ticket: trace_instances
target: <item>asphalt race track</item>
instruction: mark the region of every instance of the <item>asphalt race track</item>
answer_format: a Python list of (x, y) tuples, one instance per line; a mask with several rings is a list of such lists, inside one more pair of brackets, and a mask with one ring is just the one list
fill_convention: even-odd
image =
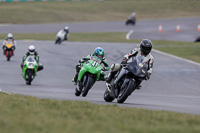
[[(65, 42), (61, 45), (56, 45), (51, 41), (19, 41), (15, 52), (15, 56), (11, 58), (11, 62), (7, 62), (1, 51), (0, 60), (0, 90), (4, 92), (35, 96), (42, 98), (47, 98), (63, 100), (81, 100), (88, 101), (99, 104), (116, 104), (116, 100), (112, 103), (106, 103), (103, 98), (103, 96), (105, 89), (105, 82), (97, 82), (90, 91), (87, 97), (76, 97), (74, 94), (74, 89), (75, 87), (71, 81), (75, 72), (75, 66), (80, 58), (86, 56), (90, 53), (92, 53), (96, 46), (100, 46), (104, 48), (107, 59), (110, 65), (115, 62), (120, 62), (124, 54), (128, 53), (132, 49), (139, 46), (136, 44), (112, 43), (96, 43), (74, 42)], [(185, 113), (197, 114), (200, 115), (200, 88), (199, 90), (200, 82), (200, 64), (192, 62), (153, 50), (151, 54), (155, 57), (155, 62), (152, 76), (150, 80), (142, 83), (142, 90), (137, 90), (126, 100), (124, 104), (117, 104), (121, 106), (143, 108), (158, 110), (167, 110)], [(44, 70), (38, 73), (31, 86), (26, 85), (24, 80), (21, 74), (20, 61), (22, 57), (27, 51), (29, 45), (34, 44), (40, 56), (41, 63), (44, 65)]]
[[(55, 33), (59, 30), (63, 28), (67, 25), (70, 29), (70, 33), (85, 32), (127, 32), (127, 33), (131, 30), (135, 31), (133, 33), (130, 37), (132, 39), (138, 39), (149, 38), (153, 40), (163, 40), (182, 41), (193, 42), (197, 39), (196, 38), (200, 36), (200, 32), (197, 32), (197, 27), (199, 23), (200, 25), (200, 17), (193, 17), (189, 18), (179, 18), (169, 19), (147, 20), (141, 20), (137, 21), (136, 26), (125, 26), (125, 21), (123, 22), (87, 22), (73, 23), (51, 24), (6, 24), (0, 25), (0, 33), (10, 33), (8, 32), (17, 33)], [(163, 31), (164, 32), (160, 33), (158, 31), (158, 27), (161, 23)], [(176, 32), (176, 28), (179, 23), (180, 27), (180, 32)]]

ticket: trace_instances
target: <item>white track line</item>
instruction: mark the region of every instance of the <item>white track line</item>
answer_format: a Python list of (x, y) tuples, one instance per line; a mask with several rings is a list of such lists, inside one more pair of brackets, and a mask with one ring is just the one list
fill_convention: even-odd
[(135, 31), (131, 30), (127, 33), (126, 38), (128, 41), (130, 39), (130, 35)]
[(12, 93), (4, 91), (3, 92), (0, 88), (0, 92), (8, 94), (12, 94)]
[(169, 54), (164, 52), (153, 49), (153, 51), (163, 55), (171, 57), (177, 59), (182, 60), (189, 63), (200, 66), (200, 63), (195, 62), (184, 58), (178, 57), (174, 55)]

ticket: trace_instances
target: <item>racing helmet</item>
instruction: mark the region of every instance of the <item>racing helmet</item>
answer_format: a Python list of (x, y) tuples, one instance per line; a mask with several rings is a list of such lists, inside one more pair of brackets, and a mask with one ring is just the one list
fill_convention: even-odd
[(69, 27), (67, 25), (64, 29), (64, 31), (68, 31), (69, 29)]
[(8, 33), (7, 38), (9, 39), (13, 39), (13, 34), (12, 33)]
[(152, 42), (148, 39), (143, 39), (140, 44), (141, 53), (145, 54), (143, 55), (147, 55), (151, 52), (152, 46)]
[(28, 49), (29, 52), (32, 56), (35, 52), (35, 46), (34, 45), (30, 45)]
[(96, 49), (95, 47), (94, 53), (98, 58), (102, 59), (104, 56), (104, 52), (103, 48), (99, 47), (97, 47)]

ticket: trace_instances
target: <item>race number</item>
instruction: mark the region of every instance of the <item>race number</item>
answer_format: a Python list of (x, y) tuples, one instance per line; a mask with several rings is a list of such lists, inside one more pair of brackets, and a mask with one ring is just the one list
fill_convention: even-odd
[(93, 68), (94, 67), (96, 67), (98, 63), (95, 61), (92, 63)]

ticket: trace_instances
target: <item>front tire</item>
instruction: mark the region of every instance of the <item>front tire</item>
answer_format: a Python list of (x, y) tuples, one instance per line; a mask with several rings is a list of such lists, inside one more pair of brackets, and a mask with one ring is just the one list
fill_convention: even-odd
[(94, 80), (93, 78), (88, 76), (86, 85), (84, 86), (83, 87), (82, 96), (85, 97), (88, 93), (90, 89), (92, 86), (92, 84)]
[(10, 57), (10, 51), (7, 51), (7, 61), (11, 61), (10, 60), (11, 55)]
[(110, 96), (110, 93), (107, 88), (104, 94), (104, 100), (107, 102), (111, 102), (116, 98), (114, 98)]
[(124, 89), (122, 90), (120, 90), (120, 92), (117, 98), (117, 102), (119, 103), (123, 103), (128, 97), (132, 92), (135, 82), (131, 80), (128, 80), (130, 81), (126, 84)]
[(80, 96), (81, 92), (77, 90), (77, 87), (75, 90), (75, 94), (76, 96)]
[(32, 75), (33, 77), (32, 72), (29, 72), (28, 70), (27, 76), (28, 74), (28, 78), (26, 82), (27, 85), (31, 85), (32, 79)]

